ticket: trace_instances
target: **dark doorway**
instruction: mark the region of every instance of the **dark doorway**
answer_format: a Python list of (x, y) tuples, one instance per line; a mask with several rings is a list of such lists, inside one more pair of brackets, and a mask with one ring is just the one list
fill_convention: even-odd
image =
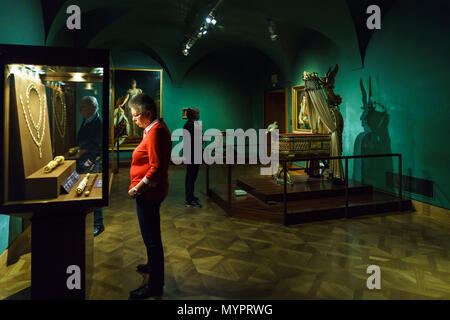
[(280, 90), (268, 91), (264, 93), (264, 128), (267, 128), (269, 124), (274, 123), (272, 122), (277, 121), (279, 133), (287, 133), (287, 108), (288, 96), (287, 89), (282, 89)]

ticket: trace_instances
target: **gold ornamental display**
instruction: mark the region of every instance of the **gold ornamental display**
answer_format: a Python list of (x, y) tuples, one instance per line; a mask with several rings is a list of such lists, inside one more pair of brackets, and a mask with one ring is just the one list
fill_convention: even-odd
[(87, 189), (84, 193), (84, 194), (87, 198), (90, 194), (97, 179), (98, 175), (97, 173), (92, 180), (92, 181), (86, 189)]
[(57, 156), (53, 159), (55, 160), (50, 161), (44, 168), (44, 173), (49, 173), (55, 169), (58, 166), (64, 163), (65, 158), (62, 156)]
[[(31, 83), (27, 86), (26, 93), (26, 105), (22, 96), (23, 95), (19, 95), (22, 107), (23, 113), (27, 126), (29, 132), (34, 142), (38, 148), (40, 158), (42, 158), (42, 145), (45, 134), (45, 118), (46, 120), (45, 112), (46, 106), (45, 99), (45, 95), (43, 100), (35, 83)], [(35, 121), (32, 115), (30, 104), (30, 94), (33, 89), (37, 93), (39, 100), (39, 119), (37, 123)], [(42, 134), (40, 132), (42, 126)]]
[(90, 174), (88, 173), (83, 179), (78, 186), (76, 190), (76, 192), (78, 196), (82, 194), (87, 184)]
[(57, 131), (58, 131), (61, 138), (64, 138), (66, 133), (67, 114), (66, 105), (64, 97), (64, 94), (61, 89), (56, 89), (58, 90), (54, 90), (52, 105), (53, 105), (53, 116), (55, 120), (55, 124)]
[(73, 156), (79, 151), (80, 147), (78, 146), (76, 147), (74, 147), (70, 148), (68, 152), (69, 156)]

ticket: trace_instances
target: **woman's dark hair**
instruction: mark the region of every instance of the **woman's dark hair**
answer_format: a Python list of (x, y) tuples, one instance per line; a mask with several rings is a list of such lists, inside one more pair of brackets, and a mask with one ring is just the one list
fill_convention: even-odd
[(186, 113), (187, 119), (192, 120), (196, 119), (196, 115), (197, 111), (196, 110), (192, 108), (188, 108), (186, 111)]
[(155, 118), (159, 117), (158, 113), (158, 109), (153, 99), (147, 94), (143, 93), (144, 94), (139, 94), (134, 97), (130, 102), (130, 106), (135, 109), (139, 110), (139, 112), (147, 111), (151, 111)]

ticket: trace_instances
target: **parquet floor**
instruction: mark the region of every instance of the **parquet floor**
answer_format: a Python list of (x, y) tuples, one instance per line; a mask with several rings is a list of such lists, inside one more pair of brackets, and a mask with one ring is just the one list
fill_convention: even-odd
[[(184, 168), (171, 167), (170, 177), (171, 181), (170, 192), (161, 209), (161, 224), (166, 266), (164, 299), (443, 299), (450, 300), (450, 216), (439, 219), (429, 214), (416, 213), (389, 214), (344, 220), (327, 221), (287, 227), (280, 225), (230, 218), (214, 203), (206, 200), (204, 170), (201, 170), (197, 185), (197, 195), (203, 205), (203, 209), (185, 208), (184, 203)], [(135, 271), (137, 264), (146, 262), (145, 250), (140, 234), (133, 200), (128, 200), (126, 194), (129, 183), (128, 170), (122, 167), (120, 173), (114, 177), (110, 206), (104, 209), (105, 232), (94, 239), (94, 259), (95, 267), (92, 286), (89, 299), (128, 299), (129, 291), (141, 285), (146, 278)], [(21, 266), (12, 271), (13, 266), (8, 266), (7, 275), (0, 275), (0, 299), (18, 288), (5, 290), (5, 283), (9, 288), (19, 281), (26, 281), (26, 259), (22, 259)], [(370, 290), (366, 288), (366, 267), (373, 264), (381, 267), (381, 290)]]

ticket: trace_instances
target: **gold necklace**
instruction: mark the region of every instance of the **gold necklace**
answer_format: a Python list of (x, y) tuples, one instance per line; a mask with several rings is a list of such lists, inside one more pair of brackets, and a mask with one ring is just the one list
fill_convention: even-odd
[[(66, 130), (66, 105), (64, 101), (62, 92), (59, 90), (55, 90), (56, 92), (54, 96), (53, 103), (53, 112), (57, 129), (62, 139), (63, 138), (64, 138)], [(58, 97), (59, 97), (62, 105), (62, 119), (60, 120), (58, 119), (56, 109), (56, 102)]]
[[(25, 108), (23, 100), (22, 95), (19, 95), (22, 107), (23, 112), (28, 129), (29, 132), (34, 142), (39, 150), (40, 158), (42, 158), (42, 144), (45, 134), (45, 102), (43, 105), (42, 102), (41, 97), (37, 88), (34, 83), (30, 83), (27, 88), (26, 92), (27, 100), (27, 105), (30, 118), (33, 124), (34, 128), (37, 132), (37, 139), (35, 136), (29, 122)], [(29, 92), (33, 89), (36, 91), (39, 97), (39, 107), (40, 113), (38, 125), (35, 124), (31, 114), (31, 110), (29, 100)], [(42, 134), (40, 137), (39, 131), (42, 119), (43, 117), (43, 124)]]
[[(37, 131), (39, 132), (40, 126), (42, 119), (41, 97), (39, 92), (37, 88), (34, 83), (30, 83), (27, 88), (26, 94), (27, 100), (28, 109), (30, 118), (32, 123), (36, 130)], [(33, 118), (30, 107), (30, 93), (33, 88), (35, 92), (36, 91), (37, 94), (39, 99), (39, 107), (40, 105), (39, 114), (39, 119), (38, 124), (36, 124)]]

